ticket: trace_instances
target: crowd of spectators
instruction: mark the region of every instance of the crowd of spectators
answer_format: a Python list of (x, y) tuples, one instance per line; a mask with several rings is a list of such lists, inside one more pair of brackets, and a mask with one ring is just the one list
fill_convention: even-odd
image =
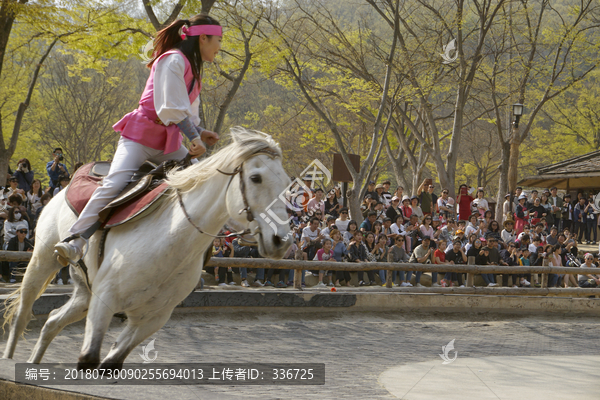
[[(408, 196), (400, 185), (391, 193), (390, 181), (370, 182), (360, 208), (363, 221), (359, 225), (343, 204), (342, 194), (337, 186), (326, 193), (322, 188), (313, 188), (311, 196), (297, 196), (288, 192), (289, 201), (295, 198), (311, 199), (297, 205), (300, 211), (288, 210), (294, 244), (289, 248), (285, 258), (300, 260), (322, 260), (340, 262), (376, 262), (436, 264), (466, 264), (472, 256), (476, 265), (532, 266), (543, 265), (545, 258), (549, 266), (585, 266), (590, 256), (592, 265), (598, 265), (598, 254), (585, 254), (582, 260), (577, 257), (584, 237), (588, 244), (597, 244), (598, 218), (593, 209), (593, 195), (578, 194), (577, 200), (571, 202), (569, 193), (559, 197), (556, 188), (546, 189), (540, 198), (534, 189), (528, 196), (519, 187), (514, 195), (507, 194), (500, 223), (496, 220), (482, 188), (474, 189), (464, 185), (460, 185), (456, 201), (449, 196), (449, 190), (444, 188), (437, 195), (435, 186), (428, 178), (418, 187), (416, 195)], [(255, 281), (249, 284), (247, 269), (241, 268), (242, 285), (287, 287), (293, 284), (293, 270), (258, 270)], [(524, 274), (502, 275), (501, 279), (494, 274), (481, 274), (485, 286), (541, 287), (539, 275)], [(311, 274), (318, 278), (317, 287), (336, 286), (351, 286), (352, 275), (346, 271), (315, 270), (303, 271), (301, 284), (305, 287), (305, 273)], [(260, 257), (255, 247), (244, 247), (232, 240), (215, 240), (213, 255), (219, 257)], [(557, 287), (580, 286), (584, 287), (597, 286), (600, 282), (600, 274), (589, 276), (557, 275), (549, 274), (549, 286)], [(440, 274), (433, 272), (431, 276), (431, 286), (465, 287), (465, 274), (449, 272)], [(422, 287), (422, 272), (394, 271), (392, 275), (393, 285), (405, 287), (415, 286)], [(357, 271), (358, 286), (386, 285), (386, 270)], [(218, 270), (214, 272), (220, 285), (234, 284), (232, 276)], [(311, 180), (309, 175), (304, 181), (305, 186), (310, 188)]]
[[(5, 187), (0, 198), (0, 220), (3, 228), (1, 232), (2, 244), (2, 250), (15, 251), (32, 251), (34, 246), (35, 228), (42, 211), (52, 197), (69, 184), (70, 175), (66, 166), (61, 162), (65, 159), (61, 148), (55, 148), (52, 154), (52, 160), (47, 163), (46, 169), (49, 185), (44, 188), (40, 179), (36, 177), (29, 160), (25, 158), (18, 160), (14, 174), (9, 168)], [(1, 271), (0, 282), (16, 283), (20, 271), (26, 267), (26, 263), (10, 262), (2, 262), (0, 266)], [(67, 280), (70, 284), (67, 267), (59, 273), (53, 282), (63, 284), (61, 273), (66, 271)]]

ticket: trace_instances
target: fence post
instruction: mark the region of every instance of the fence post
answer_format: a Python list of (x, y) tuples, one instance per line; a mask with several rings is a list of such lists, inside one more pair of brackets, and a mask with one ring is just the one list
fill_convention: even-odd
[(391, 270), (387, 270), (386, 273), (386, 288), (392, 288), (393, 286), (393, 271)]
[[(541, 288), (547, 288), (548, 286), (548, 275), (547, 273), (543, 273), (541, 279)], [(547, 258), (544, 258), (543, 261), (542, 266), (546, 266), (545, 267), (549, 266), (549, 262)]]
[[(466, 287), (473, 287), (474, 285), (474, 274), (472, 273), (467, 273)], [(470, 265), (474, 265), (475, 263), (475, 257), (473, 256), (469, 256), (468, 259), (467, 264)]]
[(301, 285), (302, 281), (302, 270), (300, 269), (295, 269), (294, 272), (294, 278), (293, 285), (294, 289), (298, 289), (300, 290), (302, 289)]

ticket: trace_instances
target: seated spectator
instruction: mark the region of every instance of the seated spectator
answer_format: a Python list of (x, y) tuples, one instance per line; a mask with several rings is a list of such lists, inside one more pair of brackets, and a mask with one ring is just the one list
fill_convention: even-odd
[[(26, 225), (23, 221), (23, 223), (17, 225), (16, 236), (11, 239), (8, 243), (7, 251), (22, 251), (29, 252), (33, 251), (33, 243), (27, 238), (28, 230)], [(9, 262), (10, 278), (10, 283), (15, 283), (16, 281), (15, 271), (18, 269), (24, 270), (27, 266), (28, 262)]]
[(347, 247), (349, 246), (350, 242), (354, 240), (354, 235), (358, 230), (358, 225), (356, 221), (352, 220), (351, 219), (348, 223), (346, 232), (344, 232), (343, 237), (343, 239)]
[(390, 227), (393, 237), (394, 241), (398, 235), (402, 235), (403, 237), (405, 235), (403, 223), (404, 219), (402, 215), (397, 215), (396, 219), (392, 225)]
[(387, 208), (386, 213), (386, 217), (395, 222), (397, 217), (399, 216), (403, 216), (402, 211), (400, 207), (400, 198), (399, 198), (395, 196), (391, 199), (391, 203), (389, 207)]
[[(345, 244), (342, 238), (341, 234), (338, 230), (334, 229), (330, 234), (333, 241), (332, 247), (333, 251), (333, 255), (334, 259), (338, 262), (342, 262), (346, 259), (348, 252)], [(350, 282), (351, 278), (349, 271), (336, 271), (336, 276), (335, 287), (341, 287), (340, 281), (345, 281), (347, 286), (351, 286)]]
[[(446, 251), (445, 258), (445, 262), (450, 264), (457, 265), (462, 265), (467, 264), (467, 256), (464, 251), (462, 247), (462, 242), (457, 238), (453, 243), (451, 248)], [(452, 287), (454, 286), (454, 282), (457, 282), (460, 287), (464, 287), (462, 273), (447, 272), (442, 280), (442, 286), (445, 287), (449, 286)]]
[[(234, 285), (236, 284), (233, 278), (233, 270), (231, 266), (226, 268), (219, 268), (217, 278), (218, 284), (219, 286)], [(222, 257), (227, 258), (234, 257), (234, 250), (233, 245), (227, 242), (225, 238), (220, 238), (220, 246), (222, 253)]]
[(416, 215), (418, 220), (418, 223), (421, 224), (423, 220), (424, 216), (424, 214), (420, 206), (419, 205), (419, 199), (416, 195), (411, 198), (411, 211), (412, 211), (411, 215)]
[(498, 222), (494, 220), (492, 220), (489, 224), (488, 229), (486, 233), (485, 238), (488, 240), (493, 237), (494, 238), (498, 241), (503, 241), (501, 235)]
[(380, 233), (381, 235), (382, 230), (382, 223), (378, 220), (376, 220), (372, 225), (371, 233), (372, 231), (377, 238)]
[[(367, 252), (366, 247), (362, 244), (363, 236), (361, 231), (355, 231), (353, 239), (350, 243), (348, 250), (348, 258), (350, 262), (356, 262), (358, 263), (367, 261)], [(359, 279), (359, 285), (362, 286), (368, 285), (363, 281), (364, 271), (358, 271)], [(367, 271), (370, 272), (372, 275), (372, 271)], [(371, 276), (368, 277), (371, 278)]]
[[(387, 245), (387, 237), (385, 234), (381, 234), (377, 236), (375, 250), (376, 262), (387, 262), (389, 249)], [(386, 282), (386, 278), (387, 270), (379, 270), (379, 274), (381, 282), (385, 286)]]
[(334, 226), (335, 221), (335, 217), (331, 215), (327, 217), (326, 222), (326, 226), (321, 232), (324, 238), (329, 238), (330, 240), (330, 231), (333, 229), (338, 228)]
[(439, 234), (438, 246), (439, 248), (439, 240), (444, 240), (448, 244), (447, 248), (441, 250), (445, 251), (450, 249), (453, 245), (452, 243), (456, 234), (457, 230), (457, 225), (454, 219), (451, 218), (447, 220), (447, 224), (439, 229)]
[(319, 219), (316, 217), (312, 217), (310, 220), (310, 224), (302, 230), (302, 235), (300, 240), (303, 253), (304, 260), (311, 260), (315, 257), (316, 252), (321, 246), (321, 240), (325, 237), (321, 234), (321, 230), (318, 228), (319, 224)]
[(405, 238), (407, 246), (407, 252), (411, 253), (414, 247), (418, 246), (418, 241), (422, 234), (419, 228), (418, 216), (412, 214), (410, 218), (408, 223), (404, 225)]
[(59, 178), (59, 186), (54, 189), (53, 196), (55, 196), (62, 190), (67, 187), (70, 181), (70, 178), (66, 176), (62, 176), (60, 177)]
[(465, 232), (466, 236), (469, 237), (472, 233), (476, 233), (479, 227), (478, 219), (478, 215), (477, 214), (473, 214), (469, 217), (467, 226)]
[[(370, 213), (375, 211), (375, 206), (377, 202), (376, 198), (372, 198), (370, 194), (367, 194), (365, 197), (361, 206), (361, 211), (364, 219), (367, 219), (369, 214)], [(377, 215), (377, 213), (374, 214)]]
[[(440, 239), (437, 244), (438, 244), (437, 248), (433, 254), (433, 264), (445, 264), (446, 260), (445, 259), (445, 250), (447, 246), (447, 242), (444, 239)], [(438, 272), (432, 272), (432, 287), (437, 287), (441, 285), (437, 281)]]
[(558, 229), (555, 227), (557, 226), (553, 226), (550, 231), (550, 235), (546, 237), (546, 243), (549, 244), (554, 245), (558, 244)]
[(324, 202), (324, 210), (325, 215), (329, 215), (334, 217), (334, 221), (339, 215), (339, 211), (341, 208), (341, 204), (339, 204), (336, 195), (335, 189), (331, 189), (328, 193)]
[(335, 220), (335, 225), (342, 235), (347, 231), (348, 225), (350, 221), (349, 219), (348, 208), (344, 207), (340, 209), (339, 216), (340, 217)]
[(5, 196), (8, 200), (12, 195), (16, 194), (20, 196), (21, 198), (22, 203), (26, 202), (27, 201), (27, 197), (25, 191), (22, 189), (18, 188), (18, 182), (17, 178), (13, 177), (12, 176), (9, 180), (9, 184), (8, 191), (5, 192)]
[(361, 223), (360, 227), (360, 231), (364, 233), (370, 231), (372, 232), (373, 225), (375, 222), (377, 218), (377, 213), (373, 211), (372, 211), (368, 213), (367, 218)]
[(37, 211), (42, 205), (41, 200), (43, 193), (40, 180), (34, 179), (31, 185), (30, 190), (26, 193), (29, 207), (29, 211), (31, 219), (34, 219)]
[(32, 170), (30, 162), (27, 158), (23, 158), (18, 161), (17, 165), (17, 169), (13, 175), (13, 177), (17, 180), (18, 188), (23, 190), (25, 193), (30, 191), (34, 178), (34, 174)]
[[(416, 247), (413, 251), (409, 263), (431, 264), (431, 257), (433, 253), (433, 250), (430, 245), (431, 243), (431, 238), (428, 236), (424, 236), (421, 244)], [(416, 271), (416, 286), (419, 287), (425, 287), (420, 284), (420, 279), (423, 273), (422, 271)], [(410, 281), (413, 271), (408, 271), (407, 277), (407, 281), (411, 282)], [(437, 279), (437, 273), (436, 276)]]
[[(332, 245), (332, 240), (329, 238), (324, 238), (322, 241), (322, 248), (316, 251), (316, 260), (321, 261), (336, 261), (333, 254)], [(324, 287), (326, 286), (323, 281), (324, 274), (328, 271), (329, 282), (327, 286), (334, 286), (332, 279), (332, 271), (319, 270), (319, 280), (316, 287)]]
[(411, 199), (406, 194), (402, 199), (402, 205), (400, 208), (402, 212), (404, 219), (404, 224), (408, 223), (411, 215), (412, 215), (412, 209), (410, 206)]
[(476, 196), (477, 196), (472, 202), (472, 210), (477, 213), (479, 218), (484, 218), (485, 212), (489, 210), (489, 206), (487, 201), (484, 197), (484, 192), (483, 188), (478, 188)]
[[(388, 262), (392, 263), (396, 263), (401, 262), (405, 263), (409, 261), (409, 258), (405, 250), (404, 245), (404, 236), (396, 236), (395, 240), (395, 244), (389, 249), (388, 254)], [(396, 282), (396, 276), (399, 276), (399, 285), (403, 287), (412, 286), (409, 282), (405, 280), (405, 271), (393, 271), (393, 281)]]
[[(600, 286), (600, 276), (597, 274), (579, 274), (578, 277), (578, 281), (579, 287), (585, 288), (588, 287), (596, 287)], [(586, 253), (584, 256), (584, 263), (581, 264), (581, 268), (594, 268), (598, 267), (593, 263), (593, 255), (590, 253)]]
[(455, 214), (453, 204), (453, 199), (448, 197), (449, 191), (444, 188), (441, 193), (441, 197), (438, 198), (437, 203), (437, 207), (439, 211), (440, 216), (442, 220), (442, 223), (447, 221), (450, 219), (454, 219)]
[(23, 215), (20, 209), (16, 207), (8, 209), (8, 218), (4, 222), (4, 232), (3, 230), (4, 238), (4, 244), (3, 249), (6, 250), (8, 246), (9, 241), (16, 236), (17, 226), (21, 226), (25, 225), (25, 229), (29, 230), (29, 225), (23, 217)]
[(431, 227), (432, 219), (431, 215), (428, 215), (424, 217), (423, 222), (420, 227), (420, 231), (423, 237), (427, 236), (430, 237), (432, 243), (433, 241), (433, 246), (435, 249), (435, 239), (433, 239), (434, 235), (434, 230), (432, 226)]

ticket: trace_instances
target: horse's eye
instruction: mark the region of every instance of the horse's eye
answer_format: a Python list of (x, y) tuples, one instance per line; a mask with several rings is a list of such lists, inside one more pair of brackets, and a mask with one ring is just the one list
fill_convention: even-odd
[(250, 180), (254, 183), (260, 184), (261, 182), (262, 184), (262, 179), (260, 175), (252, 175), (251, 177), (250, 175)]

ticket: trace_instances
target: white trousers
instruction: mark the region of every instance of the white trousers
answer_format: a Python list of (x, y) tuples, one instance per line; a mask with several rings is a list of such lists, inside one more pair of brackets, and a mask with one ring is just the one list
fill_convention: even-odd
[(99, 219), (98, 213), (118, 196), (121, 191), (130, 183), (133, 175), (146, 160), (150, 161), (156, 164), (169, 160), (181, 160), (187, 155), (188, 151), (182, 144), (180, 149), (174, 152), (164, 155), (163, 151), (150, 148), (128, 139), (121, 137), (118, 144), (108, 175), (103, 180), (103, 184), (96, 189), (86, 206), (82, 211), (77, 221), (68, 231), (72, 234), (82, 234), (94, 224)]

